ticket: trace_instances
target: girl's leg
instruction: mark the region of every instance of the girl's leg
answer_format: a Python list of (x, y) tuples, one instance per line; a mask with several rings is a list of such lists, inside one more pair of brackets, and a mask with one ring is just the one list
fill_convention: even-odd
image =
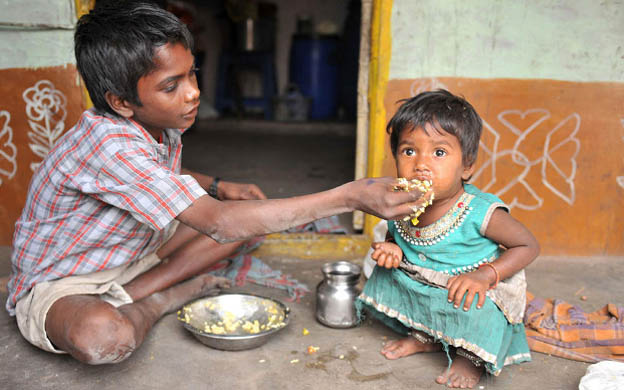
[(457, 355), (453, 361), (450, 368), (436, 378), (436, 382), (440, 384), (446, 384), (447, 387), (452, 388), (474, 388), (479, 381), (485, 370), (484, 361), (473, 354), (463, 349), (459, 348), (457, 350)]
[(79, 361), (92, 365), (121, 362), (130, 356), (142, 343), (147, 333), (160, 317), (168, 313), (174, 311), (185, 303), (193, 299), (210, 294), (220, 288), (229, 286), (229, 280), (204, 274), (159, 292), (154, 293), (131, 304), (124, 305), (117, 308), (93, 295), (72, 295), (61, 298), (53, 304), (47, 314), (45, 327), (48, 338), (57, 348), (67, 352)]
[(428, 352), (439, 351), (442, 347), (440, 343), (435, 343), (433, 338), (422, 332), (413, 330), (411, 335), (403, 339), (390, 341), (385, 344), (381, 352), (387, 359), (394, 360), (403, 357), (422, 352)]

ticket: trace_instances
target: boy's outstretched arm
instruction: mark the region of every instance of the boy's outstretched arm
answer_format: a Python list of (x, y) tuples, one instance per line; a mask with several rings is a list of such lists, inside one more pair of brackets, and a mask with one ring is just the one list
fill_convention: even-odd
[(481, 267), (474, 271), (451, 278), (447, 286), (449, 291), (448, 296), (449, 302), (453, 302), (456, 308), (460, 306), (463, 296), (467, 294), (464, 304), (464, 310), (468, 310), (471, 306), (476, 293), (478, 293), (477, 309), (485, 303), (485, 291), (496, 282), (498, 272), (498, 279), (503, 281), (532, 263), (540, 252), (539, 244), (531, 232), (521, 223), (514, 218), (507, 212), (499, 208), (493, 212), (485, 233), (486, 237), (506, 248), (499, 258), (491, 263), (495, 270), (490, 267)]
[(367, 178), (354, 181), (326, 191), (292, 198), (264, 200), (230, 201), (220, 202), (206, 195), (200, 198), (178, 215), (177, 220), (211, 237), (221, 243), (246, 239), (251, 237), (280, 231), (325, 217), (358, 210), (386, 219), (404, 218), (422, 205), (422, 193), (415, 191), (410, 192), (394, 191), (394, 187), (397, 183), (396, 178), (387, 177), (373, 179)]

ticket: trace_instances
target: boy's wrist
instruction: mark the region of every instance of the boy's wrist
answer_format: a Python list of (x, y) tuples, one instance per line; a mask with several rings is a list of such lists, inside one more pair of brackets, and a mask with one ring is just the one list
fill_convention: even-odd
[(214, 177), (214, 178), (207, 191), (209, 195), (215, 199), (219, 199), (218, 194), (218, 185), (221, 180), (219, 177)]

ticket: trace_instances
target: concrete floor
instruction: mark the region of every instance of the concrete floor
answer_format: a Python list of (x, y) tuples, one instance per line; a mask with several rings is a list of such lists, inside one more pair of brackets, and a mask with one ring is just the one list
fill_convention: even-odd
[[(230, 290), (270, 296), (287, 304), (291, 310), (290, 325), (258, 349), (236, 352), (217, 351), (201, 344), (184, 329), (173, 314), (158, 322), (140, 349), (129, 359), (119, 364), (106, 366), (85, 366), (64, 355), (55, 355), (40, 351), (23, 340), (14, 321), (4, 310), (0, 310), (0, 388), (13, 389), (200, 389), (377, 389), (443, 389), (432, 380), (446, 367), (446, 356), (441, 353), (415, 355), (394, 361), (387, 360), (378, 353), (385, 341), (396, 337), (389, 329), (369, 321), (353, 329), (333, 329), (325, 327), (315, 320), (315, 288), (322, 278), (320, 270), (323, 261), (282, 257), (262, 259), (269, 265), (306, 283), (311, 292), (299, 302), (288, 302), (284, 291), (248, 284)], [(325, 189), (351, 179), (353, 170), (353, 137), (310, 131), (298, 136), (273, 134), (268, 132), (197, 129), (185, 136), (185, 166), (232, 180), (253, 181), (259, 184), (270, 197), (281, 197)], [(624, 304), (624, 288), (620, 279), (624, 272), (624, 258), (577, 258), (541, 257), (527, 269), (529, 290), (540, 297), (561, 299), (580, 305), (585, 311), (593, 311), (608, 303)], [(533, 362), (505, 368), (499, 377), (484, 377), (476, 388), (492, 389), (575, 389), (589, 365), (533, 352)], [(10, 247), (0, 247), (0, 301), (6, 301), (5, 281), (9, 271)], [(321, 348), (316, 354), (309, 355), (305, 352), (310, 345)], [(306, 337), (302, 332), (305, 327), (311, 332)], [(347, 259), (356, 262), (362, 259)]]

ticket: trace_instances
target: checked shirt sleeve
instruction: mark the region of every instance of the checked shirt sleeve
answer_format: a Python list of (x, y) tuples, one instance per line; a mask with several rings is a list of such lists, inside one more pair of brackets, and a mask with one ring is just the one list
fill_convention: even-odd
[(106, 138), (101, 145), (104, 163), (99, 167), (96, 181), (85, 182), (81, 189), (83, 193), (87, 193), (110, 205), (128, 212), (137, 220), (148, 225), (155, 230), (161, 230), (179, 214), (206, 193), (191, 176), (176, 173), (178, 163), (175, 156), (167, 155), (166, 146), (148, 142), (129, 134), (118, 134)]

